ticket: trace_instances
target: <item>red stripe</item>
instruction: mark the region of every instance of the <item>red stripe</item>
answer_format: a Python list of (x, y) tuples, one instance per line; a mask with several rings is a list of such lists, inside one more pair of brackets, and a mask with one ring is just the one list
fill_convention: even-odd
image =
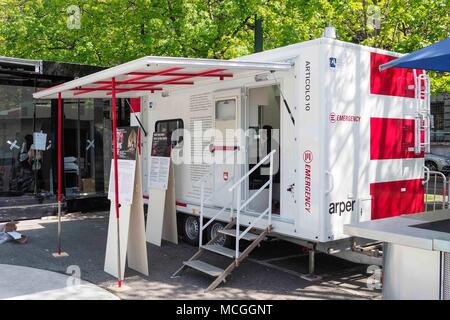
[[(370, 118), (370, 159), (373, 160), (394, 159), (417, 158), (424, 158), (424, 153), (416, 155), (414, 151), (415, 121), (411, 119), (375, 118)], [(421, 136), (421, 141), (423, 141), (423, 133)]]
[[(129, 84), (133, 82), (154, 76), (160, 76), (173, 71), (181, 70), (183, 68), (173, 67), (168, 69), (167, 69), (156, 72), (150, 75), (142, 75), (130, 78), (126, 80), (124, 80), (120, 82), (120, 86)], [(73, 94), (75, 96), (94, 91), (100, 91), (106, 89), (111, 89), (111, 88), (116, 86), (116, 82), (113, 78), (110, 84), (109, 84), (97, 87), (80, 89), (82, 90)], [(119, 92), (116, 87), (115, 92)]]
[[(217, 77), (221, 79), (222, 80), (225, 78), (229, 77), (233, 77), (233, 74), (228, 73), (213, 73), (215, 74), (211, 74), (201, 75), (201, 77)], [(172, 72), (168, 72), (170, 73), (166, 73), (162, 76), (185, 76), (194, 77), (199, 76), (195, 73), (190, 73)], [(153, 75), (156, 73), (154, 72), (130, 72), (129, 75)]]
[(214, 151), (233, 151), (238, 149), (240, 147), (236, 146), (213, 146), (212, 149)]
[[(187, 79), (195, 77), (199, 77), (203, 75), (211, 74), (222, 71), (227, 70), (225, 69), (211, 69), (213, 70), (209, 70), (197, 73), (193, 76), (182, 76), (156, 82), (155, 85), (162, 85), (166, 84), (169, 85), (174, 82), (178, 82), (178, 81)], [(140, 85), (142, 86), (138, 86), (125, 89), (118, 89), (117, 92), (122, 92), (138, 90), (154, 90), (161, 89), (162, 91), (162, 88), (149, 88), (149, 85)], [(143, 75), (136, 78), (143, 77), (148, 77), (151, 75), (147, 75), (145, 76)], [(111, 92), (110, 91), (107, 95), (111, 94)], [(129, 80), (124, 80), (127, 81)]]
[[(397, 58), (397, 57), (371, 52), (370, 57), (370, 93), (375, 94), (391, 96), (405, 97), (414, 98), (415, 94), (414, 83), (414, 76), (413, 69), (397, 68), (389, 68), (379, 72), (379, 66)], [(417, 75), (421, 74), (423, 70), (417, 70)]]
[(411, 180), (395, 181), (374, 183), (370, 184), (370, 193), (372, 197), (371, 210), (372, 219), (377, 219), (391, 217), (406, 214), (410, 214), (422, 212), (424, 211), (424, 188), (421, 179), (415, 179)]
[(140, 112), (141, 108), (141, 99), (139, 98), (130, 98), (130, 104), (132, 108), (131, 112)]

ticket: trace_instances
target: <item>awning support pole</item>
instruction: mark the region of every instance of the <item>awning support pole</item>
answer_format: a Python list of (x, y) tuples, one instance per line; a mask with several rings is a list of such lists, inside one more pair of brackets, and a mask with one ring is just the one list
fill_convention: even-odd
[(120, 238), (120, 213), (119, 195), (118, 172), (118, 166), (117, 143), (117, 126), (116, 111), (117, 107), (116, 102), (116, 80), (113, 76), (112, 81), (112, 120), (113, 148), (114, 184), (114, 192), (115, 196), (114, 201), (116, 211), (116, 215), (117, 223), (116, 222), (117, 230), (117, 248), (118, 278), (118, 286), (120, 289), (122, 285), (121, 266)]
[(62, 251), (61, 250), (62, 245), (61, 244), (61, 211), (62, 189), (62, 164), (61, 166), (62, 160), (62, 98), (61, 93), (58, 93), (58, 123), (57, 127), (58, 141), (58, 151), (57, 162), (58, 160), (57, 169), (58, 170), (57, 177), (58, 182), (57, 183), (58, 193), (57, 197), (58, 205), (58, 244), (57, 255), (61, 256)]

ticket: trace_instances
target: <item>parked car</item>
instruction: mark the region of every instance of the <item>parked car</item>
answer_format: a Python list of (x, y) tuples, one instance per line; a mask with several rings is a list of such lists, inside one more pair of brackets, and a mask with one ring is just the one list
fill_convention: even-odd
[(429, 170), (433, 171), (437, 171), (445, 173), (450, 173), (450, 158), (448, 157), (443, 156), (434, 154), (425, 154), (425, 165)]

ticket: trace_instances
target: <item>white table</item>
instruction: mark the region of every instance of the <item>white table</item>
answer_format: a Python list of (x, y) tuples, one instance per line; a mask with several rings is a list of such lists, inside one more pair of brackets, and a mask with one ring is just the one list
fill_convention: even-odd
[(357, 223), (344, 226), (344, 232), (348, 235), (372, 239), (384, 242), (383, 267), (383, 299), (450, 299), (450, 232), (439, 231), (415, 227), (415, 226), (433, 222), (438, 223), (450, 219), (450, 210), (443, 210), (427, 213), (408, 215)]

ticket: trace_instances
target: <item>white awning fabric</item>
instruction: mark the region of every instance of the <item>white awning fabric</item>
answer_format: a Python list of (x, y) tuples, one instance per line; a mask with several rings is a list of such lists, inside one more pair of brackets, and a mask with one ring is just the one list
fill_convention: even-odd
[(244, 74), (261, 72), (288, 71), (293, 67), (291, 63), (238, 61), (232, 60), (198, 59), (187, 58), (157, 57), (148, 56), (126, 63), (53, 87), (36, 92), (33, 96), (37, 99), (56, 99), (60, 92), (63, 99), (84, 98), (111, 98), (112, 92), (113, 78), (115, 83), (117, 98), (130, 98), (139, 97), (151, 93), (174, 90), (209, 81), (222, 81), (234, 78)]

